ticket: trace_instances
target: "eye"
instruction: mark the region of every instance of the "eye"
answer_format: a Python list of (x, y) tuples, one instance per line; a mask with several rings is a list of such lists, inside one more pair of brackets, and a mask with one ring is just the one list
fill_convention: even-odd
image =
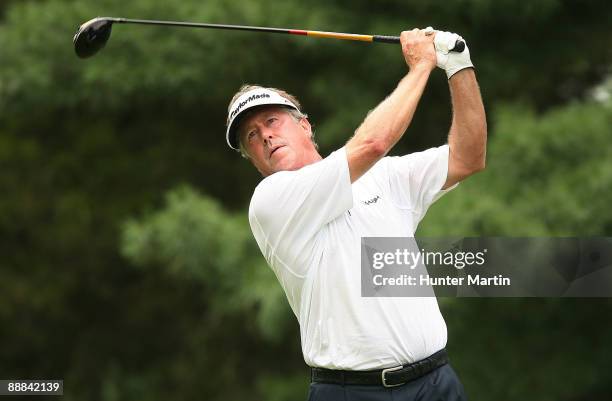
[(251, 141), (255, 136), (255, 131), (251, 131), (249, 132), (248, 132), (247, 136), (247, 140)]
[(268, 124), (272, 124), (278, 120), (276, 117), (269, 117), (267, 121)]

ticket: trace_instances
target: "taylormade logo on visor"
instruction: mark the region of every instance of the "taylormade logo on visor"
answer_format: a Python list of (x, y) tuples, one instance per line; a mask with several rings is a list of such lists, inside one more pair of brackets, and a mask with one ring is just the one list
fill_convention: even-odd
[(238, 97), (231, 106), (228, 115), (226, 135), (226, 140), (231, 149), (239, 150), (239, 142), (236, 133), (236, 120), (241, 113), (254, 107), (266, 105), (275, 105), (292, 108), (298, 110), (298, 107), (289, 100), (274, 91), (264, 88), (259, 88), (247, 92)]
[(239, 113), (242, 108), (250, 102), (259, 99), (266, 98), (270, 98), (270, 95), (266, 93), (261, 93), (263, 94), (255, 94), (250, 96), (246, 99), (238, 104), (236, 108), (231, 112), (230, 119), (233, 119), (235, 115)]

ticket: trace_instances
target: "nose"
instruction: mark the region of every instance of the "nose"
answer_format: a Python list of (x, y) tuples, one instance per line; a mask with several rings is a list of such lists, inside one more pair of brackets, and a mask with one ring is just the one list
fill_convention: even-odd
[(273, 138), (273, 136), (271, 132), (262, 132), (263, 141), (265, 145), (269, 145), (271, 141)]

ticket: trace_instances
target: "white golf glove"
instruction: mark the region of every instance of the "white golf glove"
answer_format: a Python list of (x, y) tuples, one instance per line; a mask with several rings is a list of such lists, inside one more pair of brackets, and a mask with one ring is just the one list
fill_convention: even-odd
[[(457, 40), (461, 40), (466, 41), (459, 35), (454, 33), (443, 31), (436, 31), (434, 43), (437, 59), (437, 66), (446, 72), (448, 79), (453, 75), (463, 69), (473, 67), (470, 57), (469, 49), (466, 43), (465, 48), (461, 53), (451, 51), (454, 47)], [(435, 31), (430, 26), (425, 30)]]

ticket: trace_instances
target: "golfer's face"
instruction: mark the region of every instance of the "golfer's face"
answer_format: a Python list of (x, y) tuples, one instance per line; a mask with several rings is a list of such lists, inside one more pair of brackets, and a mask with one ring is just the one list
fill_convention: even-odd
[(276, 106), (266, 106), (258, 110), (251, 115), (246, 117), (239, 129), (240, 138), (249, 155), (252, 162), (259, 171), (265, 176), (280, 171), (299, 169), (306, 164), (307, 156), (314, 148), (311, 139), (311, 127), (306, 119), (296, 120), (285, 108)]

